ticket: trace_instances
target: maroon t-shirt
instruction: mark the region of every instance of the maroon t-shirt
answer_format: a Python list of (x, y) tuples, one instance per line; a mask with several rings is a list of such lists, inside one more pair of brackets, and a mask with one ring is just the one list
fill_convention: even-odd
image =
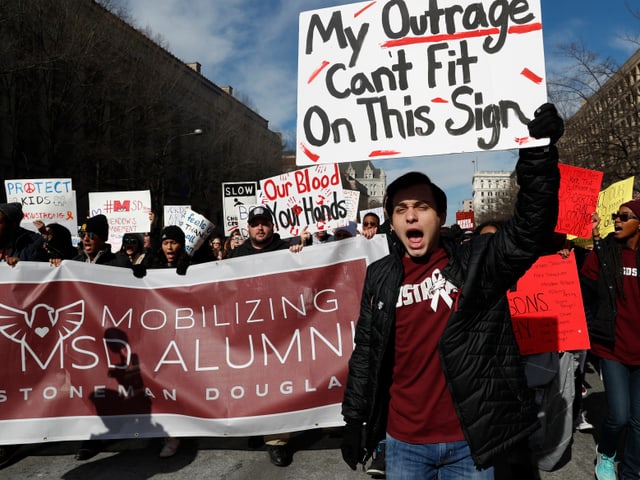
[(405, 276), (396, 306), (395, 361), (387, 430), (391, 436), (406, 443), (427, 444), (465, 440), (445, 379), (437, 347), (457, 295), (457, 289), (443, 278), (441, 272), (448, 262), (445, 250), (440, 248), (433, 253), (424, 264), (407, 257), (403, 258)]
[[(640, 365), (640, 288), (638, 284), (638, 267), (636, 263), (636, 251), (624, 247), (622, 254), (624, 297), (616, 294), (617, 314), (615, 329), (616, 338), (613, 350), (596, 343), (592, 343), (591, 352), (600, 357), (629, 365)], [(582, 275), (589, 279), (596, 280), (599, 274), (599, 265), (596, 253), (592, 252), (587, 257), (581, 271)]]

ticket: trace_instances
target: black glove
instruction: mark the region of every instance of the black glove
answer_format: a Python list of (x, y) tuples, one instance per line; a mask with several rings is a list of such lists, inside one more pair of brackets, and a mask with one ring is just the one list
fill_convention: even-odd
[(343, 459), (352, 470), (356, 470), (358, 463), (362, 462), (365, 455), (365, 451), (362, 447), (362, 426), (360, 423), (348, 422), (344, 428), (341, 449)]
[(537, 108), (534, 114), (534, 119), (529, 122), (527, 126), (528, 126), (529, 135), (537, 139), (548, 137), (550, 138), (550, 145), (554, 145), (564, 132), (564, 123), (562, 119), (559, 115), (554, 105), (550, 103), (546, 103)]
[(146, 266), (142, 264), (135, 264), (137, 265), (132, 265), (133, 275), (137, 278), (142, 278), (146, 276), (147, 272)]
[(179, 259), (176, 266), (176, 274), (185, 276), (190, 263), (190, 258), (188, 255), (184, 255), (179, 258)]

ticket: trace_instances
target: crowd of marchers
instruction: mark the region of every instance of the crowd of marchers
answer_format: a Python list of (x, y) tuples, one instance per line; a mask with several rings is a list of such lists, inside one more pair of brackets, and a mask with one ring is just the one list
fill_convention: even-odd
[[(185, 252), (185, 234), (178, 226), (167, 226), (156, 232), (125, 235), (119, 252), (110, 252), (108, 220), (101, 215), (86, 219), (81, 228), (78, 249), (72, 245), (70, 232), (58, 224), (37, 225), (38, 232), (23, 229), (21, 204), (0, 204), (0, 259), (13, 266), (21, 260), (59, 262), (72, 260), (131, 268), (134, 276), (144, 277), (151, 268), (172, 268), (180, 275), (186, 275), (189, 265), (287, 249), (295, 253), (307, 247), (358, 235), (386, 234), (390, 253), (367, 268), (343, 401), (342, 458), (353, 469), (370, 461), (367, 473), (392, 479), (539, 479), (539, 469), (560, 469), (571, 446), (572, 428), (592, 428), (580, 406), (585, 354), (590, 353), (602, 375), (608, 410), (598, 435), (594, 471), (597, 480), (640, 479), (640, 204), (640, 199), (623, 202), (612, 216), (615, 231), (601, 238), (599, 216), (592, 214), (593, 250), (581, 252), (579, 264), (580, 280), (591, 345), (590, 352), (549, 352), (548, 364), (520, 353), (513, 329), (506, 293), (541, 255), (556, 254), (566, 255), (571, 246), (554, 232), (558, 215), (559, 167), (560, 153), (554, 145), (563, 133), (565, 125), (551, 103), (538, 108), (528, 126), (531, 137), (551, 139), (546, 147), (520, 148), (516, 171), (520, 190), (510, 219), (481, 226), (471, 236), (454, 227), (446, 228), (447, 196), (426, 174), (412, 171), (394, 180), (386, 190), (383, 219), (368, 213), (359, 233), (353, 224), (329, 232), (307, 233), (289, 241), (278, 237), (268, 208), (257, 206), (248, 215), (248, 239), (235, 232), (227, 238), (213, 236), (191, 256)], [(292, 462), (289, 433), (263, 437), (272, 464), (285, 467)], [(563, 407), (559, 410), (544, 396), (559, 378), (577, 388), (562, 390)], [(178, 438), (167, 438), (160, 453), (161, 458), (175, 454), (181, 444)], [(99, 443), (83, 442), (77, 458), (88, 459), (101, 449)], [(1, 453), (5, 461), (18, 446), (3, 446)], [(569, 365), (572, 380), (563, 369), (561, 365)]]

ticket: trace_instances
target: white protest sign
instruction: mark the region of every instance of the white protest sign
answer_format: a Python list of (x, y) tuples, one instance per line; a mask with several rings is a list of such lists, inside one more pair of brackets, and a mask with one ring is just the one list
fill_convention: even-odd
[(211, 234), (215, 228), (215, 224), (202, 215), (194, 211), (189, 209), (183, 217), (182, 222), (179, 226), (185, 234), (185, 251), (192, 256)]
[(517, 148), (547, 144), (549, 140), (535, 140), (529, 137), (526, 126), (536, 108), (547, 101), (540, 0), (483, 0), (475, 2), (448, 0), (430, 1), (388, 0), (339, 6), (301, 13), (299, 23), (297, 137), (298, 151), (295, 159), (298, 165)]
[(69, 229), (72, 234), (77, 233), (78, 222), (77, 217), (75, 191), (72, 190), (72, 180), (68, 178), (49, 178), (47, 179), (33, 179), (5, 180), (5, 187), (7, 202), (16, 202), (21, 204), (24, 216), (21, 226), (32, 231), (37, 231), (32, 221), (39, 220), (46, 224), (51, 223), (58, 223)]
[(151, 211), (151, 200), (149, 190), (137, 191), (95, 192), (89, 192), (90, 217), (103, 213), (107, 217), (109, 224), (109, 237), (108, 241), (112, 246), (112, 252), (120, 249), (122, 238), (125, 233), (135, 232), (139, 233), (148, 232), (150, 228), (149, 212)]
[(260, 181), (261, 191), (261, 201), (270, 211), (278, 232), (283, 239), (300, 235), (302, 230), (306, 225), (311, 233), (332, 228), (347, 217), (346, 203), (343, 194), (340, 172), (337, 164), (330, 165), (319, 165), (269, 178)]
[[(225, 235), (229, 235), (234, 230), (239, 227), (238, 208), (249, 205), (255, 205), (257, 202), (257, 195), (258, 189), (257, 182), (223, 182), (222, 187), (223, 203), (224, 229)], [(245, 207), (243, 211), (247, 212)]]
[(182, 220), (188, 210), (192, 209), (190, 205), (165, 205), (163, 211), (164, 226), (168, 226), (173, 225), (177, 226), (181, 224)]
[(343, 221), (339, 222), (338, 226), (345, 226), (349, 225), (349, 222), (352, 221), (357, 223), (357, 218), (359, 202), (360, 192), (356, 190), (343, 189), (343, 193), (345, 200), (345, 207), (347, 211), (347, 217)]

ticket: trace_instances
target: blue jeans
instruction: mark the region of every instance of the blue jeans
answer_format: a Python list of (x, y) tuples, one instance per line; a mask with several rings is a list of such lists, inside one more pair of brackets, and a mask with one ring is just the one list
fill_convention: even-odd
[(626, 427), (626, 438), (621, 471), (619, 476), (620, 480), (640, 479), (640, 366), (627, 366), (615, 361), (601, 359), (600, 363), (608, 409), (607, 417), (602, 425), (598, 451), (611, 456), (615, 453), (622, 434)]
[(433, 444), (409, 444), (398, 440), (387, 434), (386, 441), (386, 479), (391, 480), (449, 480), (494, 480), (493, 469), (478, 470), (475, 466), (471, 457), (470, 449), (467, 442), (463, 441)]

